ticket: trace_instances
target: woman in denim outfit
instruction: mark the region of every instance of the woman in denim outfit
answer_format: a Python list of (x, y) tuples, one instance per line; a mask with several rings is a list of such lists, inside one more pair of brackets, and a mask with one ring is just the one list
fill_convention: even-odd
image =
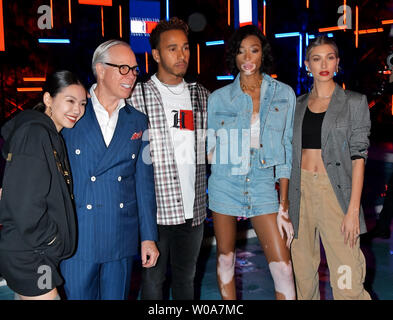
[[(237, 76), (234, 82), (212, 93), (208, 102), (208, 157), (211, 164), (211, 175), (208, 182), (209, 207), (212, 211), (217, 247), (217, 278), (222, 299), (236, 299), (236, 293), (234, 273), (235, 263), (236, 222), (238, 216), (250, 218), (261, 245), (265, 253), (274, 282), (277, 299), (295, 299), (295, 293), (289, 248), (293, 235), (293, 228), (288, 216), (288, 185), (291, 169), (291, 145), (294, 109), (296, 98), (292, 89), (288, 86), (272, 78), (265, 73), (272, 64), (269, 44), (259, 29), (251, 24), (237, 30), (228, 42), (227, 60), (230, 71)], [(276, 182), (280, 182), (280, 198), (275, 188)]]

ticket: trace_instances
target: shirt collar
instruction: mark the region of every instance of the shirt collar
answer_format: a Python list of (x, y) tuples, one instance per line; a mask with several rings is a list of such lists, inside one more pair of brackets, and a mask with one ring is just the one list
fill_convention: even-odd
[[(92, 85), (89, 91), (91, 97), (91, 101), (94, 108), (94, 109), (98, 109), (98, 110), (107, 112), (106, 110), (99, 101), (94, 91), (97, 86), (97, 83), (96, 83)], [(126, 105), (125, 100), (126, 99), (120, 99), (116, 108), (115, 111), (118, 111)]]
[[(232, 84), (232, 87), (230, 91), (231, 93), (231, 100), (233, 100), (237, 98), (239, 96), (245, 94), (242, 90), (240, 86), (240, 74), (239, 72)], [(263, 79), (262, 86), (270, 84), (273, 80), (274, 79), (265, 73), (262, 73)]]

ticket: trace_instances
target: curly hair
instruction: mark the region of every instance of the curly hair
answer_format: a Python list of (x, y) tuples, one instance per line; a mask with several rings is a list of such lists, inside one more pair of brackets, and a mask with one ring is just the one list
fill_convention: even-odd
[(171, 30), (181, 30), (188, 36), (189, 27), (188, 26), (184, 21), (176, 17), (172, 17), (171, 19), (167, 21), (165, 20), (161, 20), (152, 31), (150, 35), (149, 42), (150, 40), (151, 49), (156, 49), (159, 45), (160, 40), (160, 36), (163, 32)]
[(254, 25), (248, 25), (239, 28), (229, 39), (226, 51), (226, 60), (229, 71), (234, 75), (238, 75), (239, 71), (236, 64), (236, 56), (238, 55), (240, 46), (242, 41), (247, 37), (253, 35), (259, 38), (262, 48), (262, 58), (260, 70), (261, 74), (262, 72), (271, 73), (273, 66), (273, 60), (271, 47), (267, 39), (259, 29)]

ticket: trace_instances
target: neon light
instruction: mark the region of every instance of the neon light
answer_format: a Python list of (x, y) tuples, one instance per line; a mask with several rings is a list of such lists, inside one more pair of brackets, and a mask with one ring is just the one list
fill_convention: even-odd
[(332, 38), (333, 36), (333, 34), (332, 33), (328, 33), (327, 36), (327, 37)]
[(293, 37), (298, 36), (301, 34), (298, 32), (293, 32), (291, 33), (287, 33), (275, 34), (275, 37), (278, 38)]
[[(347, 13), (346, 6), (346, 0), (344, 0), (344, 4), (343, 5), (344, 9), (343, 10), (344, 15), (343, 22), (345, 26), (346, 24), (346, 19), (347, 21), (346, 17), (347, 19), (346, 11)], [(344, 32), (346, 31), (344, 28)]]
[(104, 17), (103, 6), (101, 6), (101, 21), (102, 33), (102, 37), (104, 37)]
[(230, 26), (231, 16), (231, 10), (230, 12), (231, 6), (231, 0), (228, 0), (227, 4), (228, 10), (227, 9), (228, 13), (228, 18), (227, 16), (228, 22), (227, 20), (228, 26)]
[(39, 38), (38, 41), (39, 43), (54, 44), (70, 44), (70, 40), (68, 39), (49, 39)]
[(123, 6), (119, 5), (119, 35), (121, 39), (122, 37), (122, 7)]
[(39, 92), (43, 91), (43, 89), (39, 87), (26, 87), (24, 88), (17, 88), (17, 92)]
[(337, 26), (333, 27), (321, 28), (317, 30), (320, 32), (327, 32), (332, 31), (345, 30), (347, 27), (347, 25), (341, 25), (343, 26)]
[(315, 35), (309, 35), (309, 39), (315, 39)]
[(306, 7), (308, 10), (309, 6), (309, 0), (306, 0)]
[(393, 20), (384, 20), (380, 22), (384, 25), (387, 24), (393, 24)]
[(239, 26), (241, 27), (247, 25), (252, 24), (252, 0), (238, 0), (239, 6)]
[(28, 82), (42, 82), (46, 81), (46, 77), (23, 77), (23, 81)]
[(305, 34), (306, 38), (306, 47), (308, 47), (309, 43), (309, 37), (308, 33)]
[[(358, 30), (358, 34), (360, 35), (363, 34), (367, 34), (374, 33), (383, 32), (383, 28), (375, 28), (373, 29), (368, 29), (362, 30)], [(356, 32), (357, 31), (353, 32), (356, 33)]]
[(169, 18), (169, 0), (166, 0), (166, 19), (168, 22)]
[(146, 73), (147, 75), (149, 71), (148, 58), (148, 52), (145, 52), (145, 64), (146, 68), (145, 66)]
[(197, 46), (197, 74), (200, 74), (200, 47), (198, 43)]
[(345, 83), (344, 82), (343, 85), (344, 86), (342, 86), (345, 91), (346, 87)]
[(224, 40), (218, 40), (216, 41), (212, 41), (206, 42), (206, 46), (222, 45), (224, 44)]
[[(393, 96), (392, 94), (392, 98), (391, 103), (392, 101), (391, 108), (391, 113), (393, 116)], [(393, 254), (392, 252), (391, 250), (391, 254)]]
[(355, 21), (355, 47), (358, 48), (358, 30), (359, 32), (358, 23), (358, 15), (359, 13), (358, 6), (356, 6)]
[(71, 4), (71, 0), (68, 0), (69, 17), (69, 22), (71, 25), (72, 21), (72, 15)]
[(78, 0), (79, 4), (91, 5), (104, 6), (112, 6), (112, 0)]
[(233, 80), (234, 78), (234, 76), (232, 75), (227, 75), (225, 76), (218, 76), (216, 77), (218, 81), (219, 80)]
[(303, 38), (302, 34), (299, 34), (299, 66), (301, 69), (303, 61), (302, 60), (302, 52), (303, 46), (302, 44)]
[(4, 28), (3, 11), (3, 0), (0, 0), (0, 51), (5, 51), (5, 47), (4, 32)]
[(263, 33), (266, 37), (266, 1), (264, 1), (263, 4)]
[(53, 10), (53, 4), (52, 0), (50, 0), (51, 14), (51, 26), (53, 29), (54, 25)]
[(275, 79), (277, 78), (277, 74), (271, 74), (271, 77)]

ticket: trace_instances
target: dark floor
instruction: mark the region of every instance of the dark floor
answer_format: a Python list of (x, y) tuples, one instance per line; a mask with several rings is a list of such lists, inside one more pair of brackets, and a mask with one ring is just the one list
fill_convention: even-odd
[[(236, 280), (239, 299), (248, 300), (271, 300), (275, 298), (273, 281), (270, 274), (268, 265), (263, 252), (256, 238), (246, 236), (238, 242), (236, 258)], [(393, 172), (393, 144), (380, 144), (371, 146), (369, 153), (369, 158), (366, 169), (363, 202), (365, 210), (366, 221), (369, 229), (373, 228), (378, 213), (382, 207), (385, 188), (388, 178)], [(387, 240), (375, 239), (370, 243), (362, 243), (362, 249), (367, 261), (367, 270), (365, 286), (374, 299), (385, 300), (393, 300), (393, 237)], [(205, 230), (206, 235), (198, 263), (196, 281), (197, 298), (201, 300), (215, 300), (220, 298), (216, 282), (215, 261), (216, 247), (213, 242), (211, 222), (207, 221)], [(332, 296), (326, 260), (322, 254), (320, 269), (320, 283), (321, 299), (331, 300)], [(131, 299), (137, 299), (140, 280), (140, 268), (134, 268)], [(6, 286), (2, 286), (0, 281), (0, 300), (13, 299), (13, 292)], [(243, 228), (243, 235), (250, 234), (247, 221), (238, 222)]]

